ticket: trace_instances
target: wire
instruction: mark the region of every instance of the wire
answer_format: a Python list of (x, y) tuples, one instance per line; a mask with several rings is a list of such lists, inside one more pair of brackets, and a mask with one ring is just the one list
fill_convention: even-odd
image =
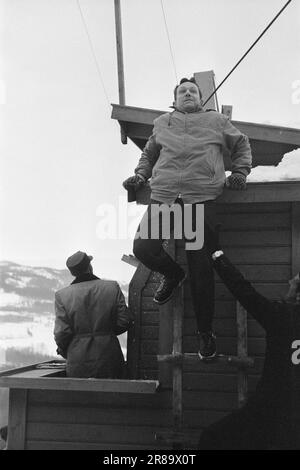
[(236, 64), (226, 76), (223, 80), (214, 91), (208, 98), (203, 105), (204, 106), (214, 95), (218, 90), (224, 83), (238, 66), (253, 48), (267, 31), (276, 20), (287, 7), (291, 2), (293, 0), (289, 0), (282, 8), (268, 25), (256, 40), (247, 51)]
[(168, 27), (165, 12), (163, 2), (163, 0), (160, 0), (162, 10), (163, 14), (166, 31), (168, 39), (170, 52), (172, 60), (174, 70), (176, 81), (177, 84), (178, 82), (178, 78), (177, 73), (174, 56), (171, 43)]
[(110, 102), (105, 86), (103, 78), (100, 67), (98, 62), (90, 35), (88, 29), (80, 4), (80, 0), (76, 0), (77, 4), (80, 14), (86, 33), (89, 43), (92, 55), (94, 59), (96, 66), (99, 78), (108, 104), (110, 109)]

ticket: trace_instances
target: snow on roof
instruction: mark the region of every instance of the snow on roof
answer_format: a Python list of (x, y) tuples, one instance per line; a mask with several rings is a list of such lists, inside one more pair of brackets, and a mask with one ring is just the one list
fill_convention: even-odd
[(247, 179), (248, 182), (262, 182), (281, 181), (300, 180), (300, 148), (297, 149), (285, 154), (282, 159), (277, 166), (258, 166), (252, 169), (250, 174)]

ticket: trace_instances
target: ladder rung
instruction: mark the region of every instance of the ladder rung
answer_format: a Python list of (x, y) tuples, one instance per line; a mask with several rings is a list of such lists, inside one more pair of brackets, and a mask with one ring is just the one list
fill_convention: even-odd
[(219, 363), (230, 366), (235, 367), (241, 367), (246, 368), (254, 366), (254, 360), (251, 358), (246, 356), (246, 357), (231, 356), (219, 355), (216, 356), (212, 359), (201, 359), (198, 354), (194, 353), (185, 353), (183, 354), (177, 354), (159, 355), (157, 356), (158, 362), (165, 363), (169, 363), (178, 364), (187, 363), (191, 364), (200, 363), (212, 364)]

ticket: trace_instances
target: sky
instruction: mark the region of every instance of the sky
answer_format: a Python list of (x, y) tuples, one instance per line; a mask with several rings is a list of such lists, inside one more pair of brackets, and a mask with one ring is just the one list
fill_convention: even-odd
[[(0, 93), (1, 225), (0, 258), (29, 265), (64, 268), (66, 258), (75, 251), (81, 250), (93, 255), (95, 272), (100, 276), (129, 281), (135, 269), (121, 261), (121, 255), (131, 253), (134, 230), (145, 208), (126, 204), (126, 195), (121, 182), (132, 174), (141, 153), (133, 143), (121, 144), (118, 122), (111, 119), (111, 103), (118, 103), (117, 67), (113, 0), (79, 0), (101, 72), (100, 79), (76, 0), (0, 0), (1, 33), (0, 66)], [(126, 105), (165, 110), (172, 104), (172, 91), (176, 83), (176, 77), (192, 76), (195, 71), (214, 70), (217, 85), (286, 2), (278, 0), (163, 0), (176, 69), (176, 75), (172, 63), (160, 0), (121, 0), (126, 93)], [(250, 122), (267, 123), (300, 128), (300, 1), (294, 0), (218, 93), (219, 104), (233, 104), (233, 119)], [(104, 213), (110, 214), (115, 232), (101, 240)], [(130, 231), (119, 233), (128, 207)]]

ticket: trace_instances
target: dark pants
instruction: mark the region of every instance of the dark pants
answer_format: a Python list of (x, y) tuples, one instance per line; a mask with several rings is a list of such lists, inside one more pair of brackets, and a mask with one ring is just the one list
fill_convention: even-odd
[[(189, 269), (192, 300), (197, 322), (198, 331), (205, 332), (212, 330), (212, 322), (214, 314), (214, 278), (212, 262), (209, 250), (209, 243), (211, 230), (215, 228), (216, 223), (215, 212), (215, 205), (212, 200), (204, 204), (205, 215), (204, 244), (201, 249), (186, 249), (187, 262)], [(138, 260), (151, 270), (158, 272), (169, 278), (179, 277), (182, 273), (182, 268), (167, 254), (162, 245), (165, 238), (162, 232), (162, 218), (160, 217), (154, 221), (153, 212), (151, 215), (151, 209), (154, 204), (162, 204), (152, 199), (138, 229), (133, 248), (133, 252)], [(157, 239), (150, 238), (144, 239), (137, 235), (141, 229), (142, 225), (147, 226), (149, 234), (151, 233), (151, 228), (154, 222), (158, 224), (159, 230), (159, 235)], [(196, 231), (196, 208), (197, 204), (192, 204), (192, 230)], [(182, 228), (183, 238), (187, 243), (192, 241), (185, 236), (186, 231), (183, 223)], [(174, 227), (174, 217), (170, 217), (170, 230), (173, 231)], [(181, 199), (178, 199), (174, 202), (184, 209)]]

